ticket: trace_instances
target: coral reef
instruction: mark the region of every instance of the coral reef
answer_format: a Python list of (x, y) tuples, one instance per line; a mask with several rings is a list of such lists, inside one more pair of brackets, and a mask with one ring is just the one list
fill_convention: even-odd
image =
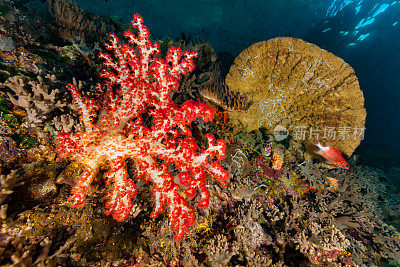
[(3, 167), (9, 168), (16, 165), (18, 160), (19, 160), (25, 156), (26, 152), (18, 148), (15, 143), (11, 138), (5, 137), (0, 137), (0, 166)]
[(49, 90), (56, 85), (56, 76), (48, 75), (45, 77), (47, 82), (40, 76), (37, 77), (38, 82), (33, 80), (29, 81), (24, 77), (15, 76), (8, 79), (4, 84), (13, 91), (17, 97), (16, 99), (11, 93), (7, 93), (12, 103), (16, 106), (24, 108), (27, 113), (27, 126), (37, 125), (42, 123), (50, 118), (50, 113), (55, 109), (64, 107), (68, 104), (63, 103), (59, 100), (56, 100), (56, 94), (60, 91), (56, 89)]
[[(138, 29), (138, 36), (126, 30), (125, 34), (131, 44), (136, 46), (139, 52), (135, 52), (135, 48), (120, 43), (117, 37), (112, 33), (110, 43), (105, 46), (115, 52), (116, 61), (108, 54), (101, 54), (106, 66), (116, 71), (104, 69), (101, 75), (109, 81), (103, 87), (100, 83), (97, 87), (100, 92), (105, 89), (100, 103), (81, 95), (73, 84), (69, 84), (68, 88), (73, 96), (75, 104), (79, 107), (85, 127), (85, 132), (77, 134), (60, 133), (57, 137), (57, 150), (61, 157), (68, 157), (85, 165), (85, 169), (75, 186), (71, 198), (73, 207), (83, 206), (91, 183), (101, 164), (105, 164), (108, 159), (111, 166), (110, 170), (106, 175), (108, 184), (113, 183), (112, 191), (108, 195), (107, 214), (112, 214), (116, 220), (123, 221), (130, 215), (133, 205), (131, 200), (136, 194), (136, 185), (129, 178), (125, 166), (125, 159), (130, 158), (134, 161), (137, 178), (153, 182), (154, 210), (151, 217), (156, 218), (168, 207), (168, 214), (171, 228), (177, 233), (176, 237), (179, 241), (195, 221), (193, 207), (181, 196), (180, 185), (184, 187), (186, 196), (191, 199), (200, 191), (200, 207), (208, 206), (209, 193), (205, 186), (206, 173), (216, 180), (225, 188), (228, 174), (215, 159), (220, 160), (225, 157), (225, 143), (221, 140), (216, 141), (210, 133), (206, 135), (208, 147), (197, 152), (198, 146), (190, 131), (186, 126), (198, 117), (207, 122), (213, 119), (212, 110), (206, 105), (189, 100), (178, 107), (170, 100), (169, 92), (177, 88), (181, 75), (191, 71), (194, 67), (191, 58), (195, 57), (196, 53), (182, 52), (181, 48), (170, 47), (165, 60), (153, 57), (158, 51), (159, 44), (150, 42), (148, 29), (142, 25), (143, 21), (139, 15), (135, 15), (131, 25)], [(180, 170), (178, 183), (174, 183), (174, 178), (168, 170), (168, 165), (173, 165)], [(96, 123), (92, 122), (97, 109), (100, 114)], [(152, 121), (146, 122), (144, 112)], [(113, 86), (117, 89), (114, 95)]]
[(212, 266), (226, 266), (233, 256), (237, 254), (239, 249), (236, 243), (231, 243), (230, 245), (227, 241), (227, 238), (223, 235), (218, 235), (214, 237), (214, 238), (207, 247), (208, 254), (208, 258)]
[(98, 16), (91, 16), (84, 10), (72, 1), (66, 0), (47, 0), (50, 15), (52, 16), (61, 29), (56, 29), (56, 30), (61, 38), (67, 39), (77, 37), (91, 41), (95, 40), (99, 41), (105, 38), (107, 33), (114, 31), (114, 27), (105, 23), (105, 22), (100, 20)]
[(250, 131), (262, 126), (268, 129), (272, 132), (277, 125), (286, 127), (293, 137), (308, 144), (318, 139), (322, 142), (330, 141), (333, 147), (350, 156), (363, 139), (366, 114), (363, 94), (359, 87), (358, 81), (353, 69), (341, 59), (328, 52), (302, 40), (288, 37), (281, 37), (251, 45), (237, 56), (225, 80), (226, 85), (233, 91), (246, 94), (250, 101), (254, 102), (247, 112), (230, 111), (230, 115), (233, 123), (245, 125), (246, 129)]
[(39, 74), (41, 70), (40, 65), (45, 62), (38, 56), (28, 52), (26, 49), (20, 47), (14, 51), (6, 52), (2, 52), (0, 55), (1, 61), (2, 59), (1, 66), (9, 69), (13, 68), (20, 72), (27, 73)]
[(3, 203), (7, 196), (8, 195), (13, 193), (12, 189), (17, 186), (20, 185), (21, 185), (20, 177), (17, 173), (17, 170), (12, 170), (11, 173), (6, 175), (2, 174), (0, 177), (1, 181), (0, 179), (1, 185), (0, 183), (1, 188), (0, 193), (0, 205)]
[[(63, 13), (47, 20), (24, 6), (24, 1), (0, 0), (0, 38), (12, 38), (13, 50), (8, 39), (1, 54), (0, 131), (0, 266), (398, 266), (400, 262), (400, 194), (391, 182), (398, 173), (398, 167), (387, 170), (380, 166), (374, 168), (362, 165), (356, 155), (349, 158), (350, 169), (330, 169), (312, 162), (306, 150), (312, 147), (293, 134), (277, 142), (272, 124), (293, 123), (300, 112), (306, 112), (299, 122), (308, 124), (310, 115), (320, 124), (308, 127), (322, 127), (324, 123), (348, 123), (351, 117), (361, 128), (364, 124), (363, 99), (353, 70), (340, 59), (317, 47), (294, 38), (279, 38), (253, 45), (236, 60), (224, 84), (221, 77), (229, 71), (221, 71), (223, 54), (217, 55), (209, 43), (182, 35), (182, 40), (164, 39), (152, 42), (140, 16), (134, 18), (135, 34), (126, 32), (127, 42), (117, 40), (122, 33), (119, 27), (106, 46), (111, 53), (103, 53), (104, 47), (93, 44), (104, 36), (99, 33), (103, 21), (67, 1), (51, 1), (51, 10)], [(237, 126), (237, 121), (265, 101), (263, 114), (257, 111), (264, 124), (249, 132), (250, 124)], [(350, 155), (360, 140), (351, 143), (338, 138), (335, 147)], [(238, 91), (250, 103), (249, 110), (229, 111), (245, 104), (237, 97)], [(60, 30), (69, 40), (48, 38)], [(290, 106), (274, 97), (296, 101)], [(231, 88), (233, 76), (242, 88)], [(317, 130), (311, 137), (305, 135), (308, 142), (315, 140)], [(74, 101), (63, 87), (72, 80), (68, 87)], [(339, 112), (339, 108), (345, 116), (336, 121)], [(96, 58), (101, 51), (102, 64)], [(204, 95), (207, 89), (214, 99)], [(75, 26), (66, 22), (77, 19)], [(93, 25), (86, 32), (83, 25)], [(347, 114), (354, 111), (354, 118)]]
[[(3, 11), (0, 15), (0, 36), (3, 38), (9, 38), (14, 42), (14, 46), (19, 43), (26, 45), (35, 45), (39, 43), (36, 41), (37, 33), (37, 28), (40, 28), (40, 23), (30, 23), (30, 21), (34, 21), (38, 22), (37, 20), (32, 18), (30, 12), (24, 12), (24, 8), (18, 7), (18, 3), (16, 1), (8, 0), (0, 0), (0, 9)], [(30, 25), (29, 30), (23, 26), (27, 24)]]

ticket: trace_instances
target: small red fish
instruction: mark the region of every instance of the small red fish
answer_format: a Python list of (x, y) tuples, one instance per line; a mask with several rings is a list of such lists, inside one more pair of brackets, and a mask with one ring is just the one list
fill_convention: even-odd
[(347, 162), (343, 157), (341, 152), (329, 146), (325, 147), (321, 145), (318, 140), (318, 143), (312, 143), (320, 149), (313, 152), (320, 155), (326, 159), (326, 163), (331, 164), (332, 164), (341, 168), (348, 169), (349, 169), (349, 166)]

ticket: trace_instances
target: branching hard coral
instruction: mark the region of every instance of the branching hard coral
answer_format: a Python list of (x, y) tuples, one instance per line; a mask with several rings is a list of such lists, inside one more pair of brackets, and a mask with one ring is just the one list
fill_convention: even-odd
[(22, 47), (18, 47), (15, 51), (11, 52), (4, 52), (0, 53), (0, 66), (4, 67), (11, 72), (9, 76), (11, 76), (11, 73), (24, 73), (31, 74), (29, 73), (38, 74), (44, 70), (40, 67), (45, 62), (42, 58), (35, 54), (28, 51)]
[(9, 195), (13, 193), (12, 189), (15, 187), (23, 184), (24, 183), (20, 181), (20, 176), (21, 175), (17, 174), (17, 170), (12, 170), (10, 174), (6, 175), (0, 175), (0, 206), (7, 197)]
[(113, 26), (107, 24), (98, 17), (90, 17), (89, 13), (85, 11), (72, 1), (66, 0), (47, 0), (49, 12), (52, 17), (55, 20), (59, 27), (56, 31), (58, 31), (60, 37), (67, 39), (79, 36), (88, 40), (100, 40), (104, 38), (108, 32), (115, 30)]
[(227, 239), (225, 235), (220, 234), (216, 236), (210, 241), (210, 242), (207, 247), (207, 255), (208, 259), (212, 266), (226, 266), (232, 257), (238, 253), (239, 249), (238, 245), (235, 243), (229, 244)]
[[(303, 170), (305, 175), (310, 175), (309, 170), (322, 179), (326, 177), (335, 177), (338, 183), (336, 190), (327, 190), (322, 187), (323, 183), (319, 183), (319, 187), (314, 190), (293, 199), (290, 203), (275, 203), (271, 206), (264, 206), (266, 212), (280, 209), (284, 214), (284, 233), (283, 238), (294, 239), (300, 250), (311, 262), (318, 263), (330, 261), (346, 263), (350, 262), (357, 265), (363, 264), (366, 258), (375, 258), (378, 262), (382, 261), (373, 256), (369, 251), (379, 251), (386, 259), (394, 259), (398, 260), (396, 246), (400, 242), (398, 233), (393, 228), (389, 231), (385, 231), (381, 219), (374, 215), (368, 203), (369, 199), (362, 198), (364, 194), (369, 194), (362, 182), (362, 177), (356, 178), (358, 170), (332, 170), (308, 169), (309, 166)], [(267, 213), (267, 225), (277, 232), (277, 226), (282, 222), (269, 222)], [(364, 250), (359, 249), (360, 245), (366, 246)], [(391, 238), (392, 243), (386, 241)], [(272, 236), (277, 237), (278, 233)], [(354, 247), (355, 243), (359, 244)]]
[(322, 171), (315, 165), (313, 165), (311, 161), (305, 161), (305, 162), (299, 165), (297, 169), (299, 169), (299, 173), (303, 175), (304, 179), (309, 183), (312, 188), (318, 188), (318, 189), (323, 187), (324, 180)]
[(322, 227), (318, 223), (312, 222), (309, 224), (310, 228), (309, 229), (305, 229), (297, 234), (294, 240), (298, 248), (302, 253), (310, 255), (310, 257), (314, 262), (319, 263), (325, 261), (334, 255), (336, 256), (336, 254), (327, 252), (335, 252), (340, 253), (350, 246), (350, 241), (337, 229), (333, 226), (326, 227)]
[(237, 179), (231, 179), (229, 184), (226, 189), (226, 193), (230, 196), (231, 199), (238, 201), (242, 201), (243, 199), (247, 199), (256, 193), (253, 189), (254, 183), (253, 183), (246, 177), (244, 178), (240, 177)]
[(70, 258), (69, 250), (73, 243), (71, 241), (67, 241), (61, 245), (57, 242), (53, 242), (52, 238), (48, 236), (30, 236), (24, 234), (28, 228), (33, 226), (26, 225), (11, 227), (5, 223), (0, 223), (0, 263), (4, 266), (52, 266), (63, 265), (65, 259)]
[[(4, 136), (8, 136), (12, 134), (12, 130), (10, 126), (8, 125), (7, 120), (2, 117), (0, 117), (0, 135)], [(2, 113), (1, 115), (3, 115)]]
[(56, 89), (49, 90), (56, 84), (56, 78), (52, 75), (46, 75), (46, 80), (39, 76), (37, 78), (38, 82), (33, 80), (29, 81), (23, 77), (15, 76), (8, 79), (4, 84), (11, 89), (17, 96), (16, 99), (11, 93), (7, 93), (11, 101), (15, 106), (19, 106), (25, 109), (27, 113), (28, 125), (31, 126), (36, 126), (45, 121), (49, 118), (52, 111), (57, 108), (62, 108), (66, 106), (66, 103), (56, 99), (56, 94), (60, 91)]
[(263, 211), (260, 203), (255, 202), (251, 200), (247, 204), (246, 202), (238, 207), (236, 215), (233, 217), (237, 218), (236, 220), (236, 225), (234, 229), (234, 233), (238, 243), (239, 247), (245, 250), (254, 250), (258, 247), (262, 245), (270, 245), (272, 241), (271, 237), (265, 233), (261, 225), (258, 221), (258, 219)]
[(383, 223), (381, 225), (377, 227), (380, 230), (378, 235), (373, 236), (373, 242), (379, 246), (379, 250), (381, 255), (386, 258), (393, 259), (397, 261), (397, 263), (400, 263), (400, 233), (392, 226)]
[(64, 114), (58, 117), (54, 117), (52, 122), (54, 125), (55, 129), (59, 132), (64, 132), (69, 133), (73, 131), (73, 128), (76, 123), (72, 116), (67, 114)]
[[(195, 221), (194, 210), (185, 198), (192, 199), (199, 190), (200, 194), (199, 207), (208, 207), (209, 193), (205, 185), (207, 174), (218, 181), (221, 187), (226, 187), (228, 174), (217, 161), (225, 157), (225, 143), (210, 134), (206, 134), (208, 149), (200, 149), (188, 126), (194, 119), (200, 118), (207, 122), (213, 119), (213, 111), (207, 105), (190, 100), (177, 107), (170, 97), (170, 92), (177, 89), (181, 75), (193, 70), (195, 53), (184, 52), (179, 48), (170, 46), (165, 60), (154, 56), (159, 52), (159, 44), (150, 42), (148, 29), (144, 26), (142, 17), (135, 15), (131, 25), (139, 31), (137, 36), (127, 30), (124, 35), (132, 46), (122, 43), (113, 33), (105, 48), (114, 52), (114, 59), (110, 54), (101, 53), (100, 57), (105, 60), (104, 66), (109, 69), (104, 69), (101, 76), (107, 80), (106, 84), (97, 86), (101, 98), (98, 102), (83, 96), (72, 84), (67, 86), (81, 112), (81, 120), (85, 126), (87, 132), (70, 134), (60, 133), (57, 138), (57, 150), (61, 157), (68, 157), (85, 165), (85, 169), (76, 184), (70, 199), (74, 208), (83, 206), (93, 178), (102, 163), (108, 161), (111, 167), (106, 174), (107, 186), (112, 184), (111, 191), (107, 194), (106, 214), (112, 214), (117, 221), (124, 221), (130, 214), (133, 206), (132, 199), (136, 194), (136, 185), (128, 176), (124, 161), (128, 158), (133, 160), (137, 179), (153, 182), (153, 194), (155, 205), (151, 217), (155, 218), (161, 214), (167, 205), (170, 226), (176, 233), (175, 239), (180, 240)], [(174, 165), (179, 171), (179, 184), (175, 182), (169, 170), (169, 165)], [(180, 185), (186, 189), (184, 194)]]
[(265, 266), (277, 266), (275, 267), (281, 266), (278, 264), (272, 265), (272, 259), (265, 257), (262, 256), (252, 251), (248, 251), (250, 252), (246, 252), (246, 257), (248, 266), (260, 267)]
[(400, 213), (393, 212), (400, 207), (399, 198), (393, 185), (389, 183), (383, 171), (365, 166), (353, 166), (352, 171), (334, 170), (329, 171), (333, 177), (336, 177), (340, 180), (346, 179), (350, 187), (356, 187), (362, 201), (366, 205), (372, 210), (374, 214), (381, 218), (386, 220), (400, 218)]

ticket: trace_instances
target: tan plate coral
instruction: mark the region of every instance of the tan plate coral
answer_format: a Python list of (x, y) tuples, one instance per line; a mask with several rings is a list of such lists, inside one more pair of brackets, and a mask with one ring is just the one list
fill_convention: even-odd
[(304, 141), (307, 146), (318, 138), (323, 145), (330, 144), (335, 148), (350, 156), (360, 143), (363, 137), (366, 114), (364, 106), (364, 97), (353, 69), (340, 58), (314, 45), (299, 39), (288, 37), (281, 37), (251, 45), (239, 54), (232, 65), (225, 81), (230, 90), (243, 93), (253, 102), (248, 111), (229, 111), (233, 123), (245, 126), (248, 132), (263, 126), (272, 132), (277, 125), (284, 126), (295, 139)]

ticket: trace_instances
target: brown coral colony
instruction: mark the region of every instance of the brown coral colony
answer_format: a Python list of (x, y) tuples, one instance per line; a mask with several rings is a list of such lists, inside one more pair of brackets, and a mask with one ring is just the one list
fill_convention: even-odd
[[(328, 141), (337, 149), (350, 156), (362, 140), (363, 135), (354, 133), (355, 129), (364, 129), (366, 113), (363, 94), (359, 87), (358, 81), (353, 69), (340, 58), (314, 45), (299, 39), (288, 37), (281, 37), (253, 44), (238, 55), (230, 69), (225, 81), (230, 90), (247, 95), (250, 101), (254, 102), (247, 112), (229, 111), (233, 123), (246, 125), (248, 132), (263, 126), (272, 132), (277, 125), (285, 126), (293, 134), (295, 139), (305, 141), (306, 145), (319, 139), (322, 143)], [(338, 136), (333, 136), (331, 129), (342, 130)]]

